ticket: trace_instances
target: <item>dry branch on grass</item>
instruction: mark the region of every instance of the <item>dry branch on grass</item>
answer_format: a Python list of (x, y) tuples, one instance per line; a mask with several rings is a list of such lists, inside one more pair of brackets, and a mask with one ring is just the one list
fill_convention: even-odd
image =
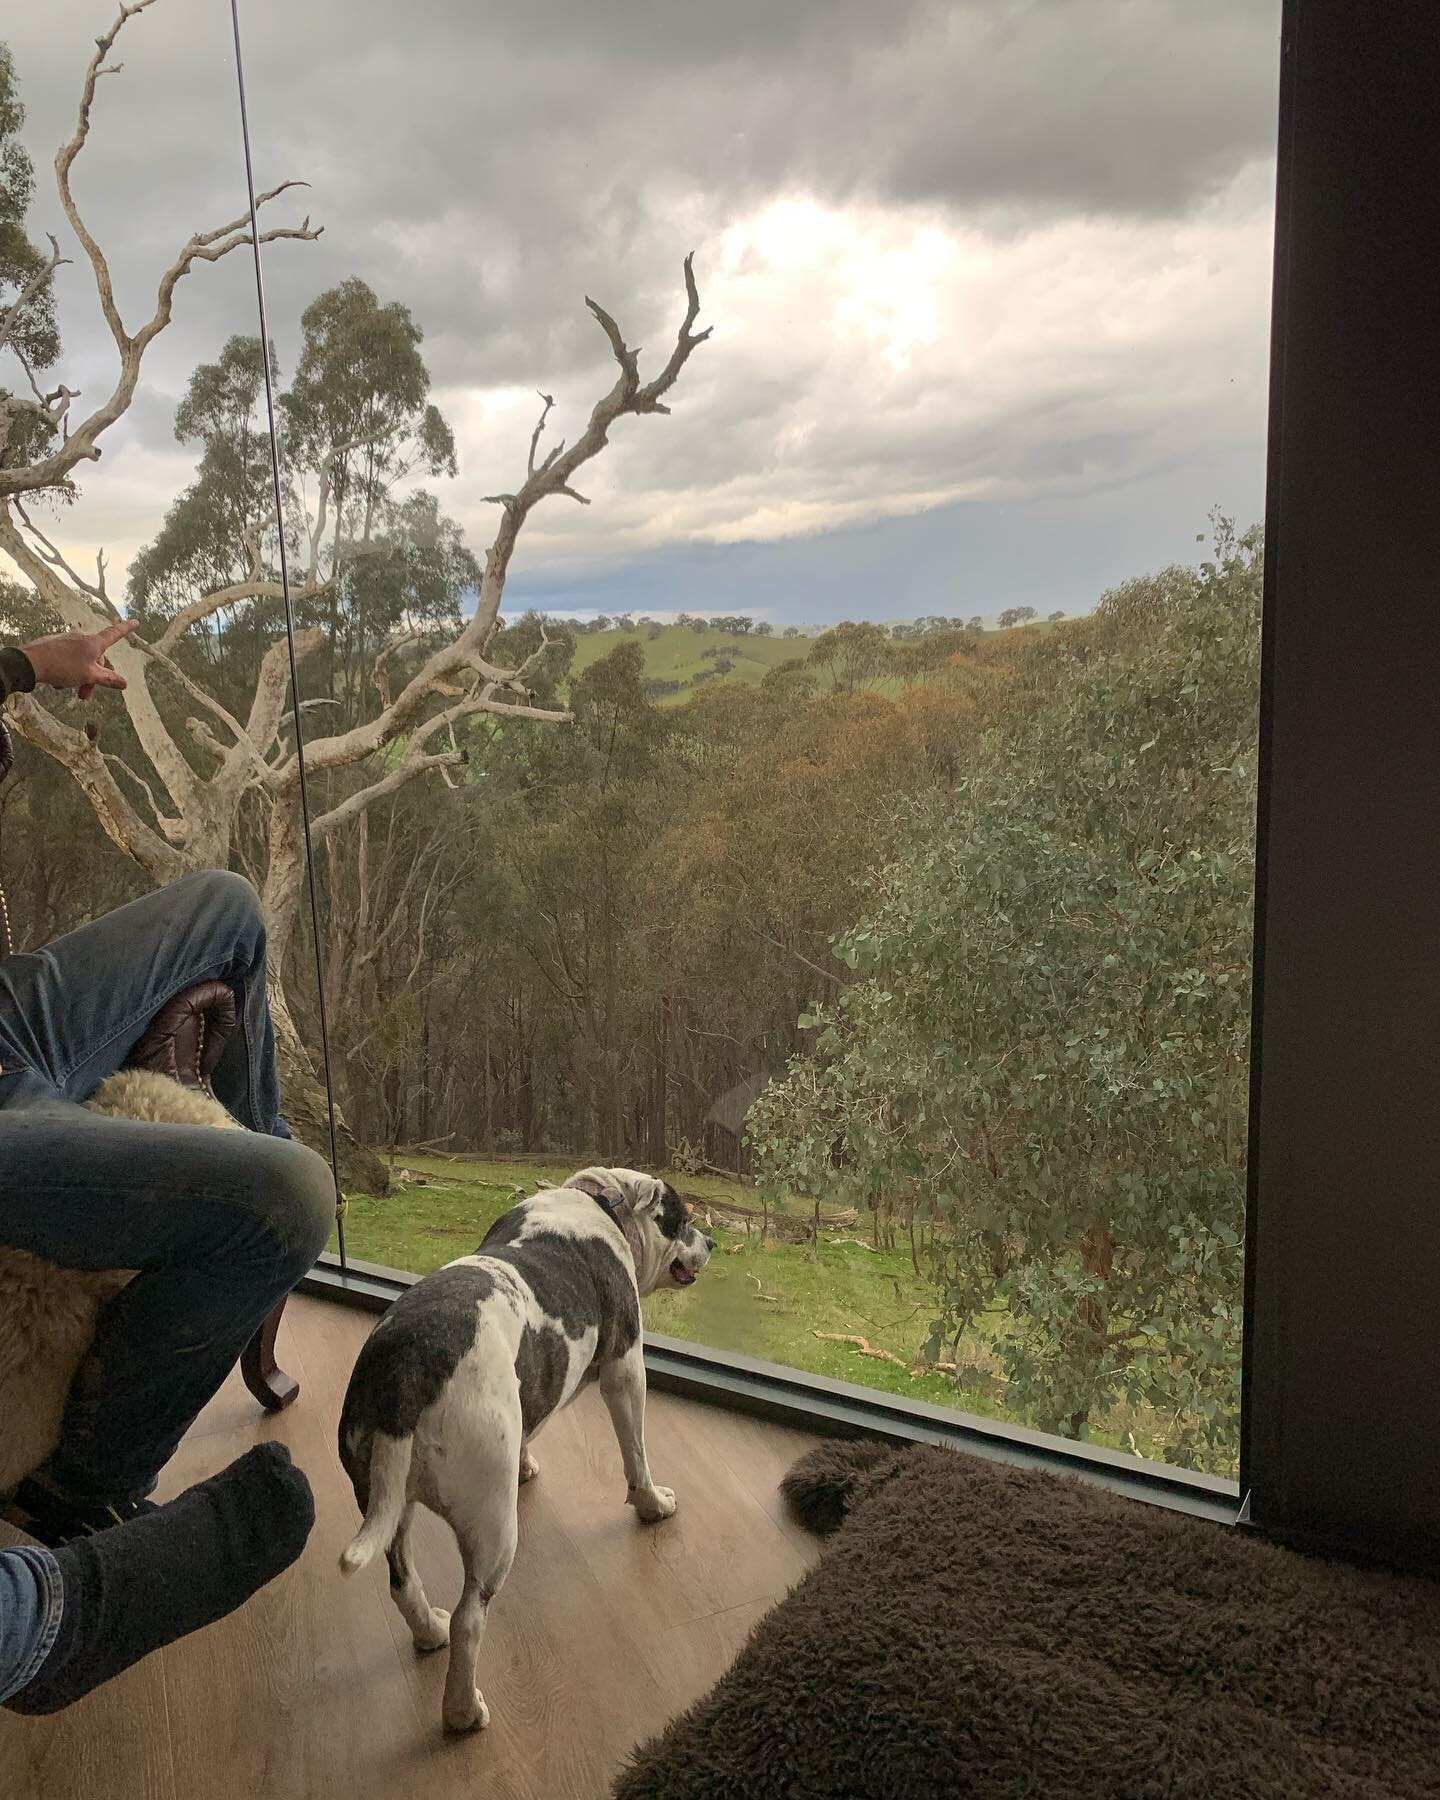
[(833, 1333), (816, 1330), (811, 1334), (820, 1340), (851, 1345), (855, 1347), (862, 1356), (887, 1361), (911, 1373), (911, 1365), (890, 1351), (873, 1346), (868, 1339), (860, 1335)]
[(956, 1373), (956, 1363), (946, 1361), (909, 1363), (894, 1353), (871, 1344), (867, 1337), (854, 1334), (833, 1333), (815, 1330), (811, 1334), (818, 1339), (853, 1346), (861, 1356), (888, 1362), (905, 1370), (913, 1380), (928, 1374)]

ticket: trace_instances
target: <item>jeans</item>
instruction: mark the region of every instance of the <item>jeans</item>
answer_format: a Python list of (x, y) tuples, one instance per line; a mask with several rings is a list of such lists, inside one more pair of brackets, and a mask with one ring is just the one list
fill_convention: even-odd
[[(328, 1237), (334, 1213), (334, 1184), (326, 1161), (291, 1139), (281, 1120), (273, 1033), (266, 996), (264, 926), (255, 892), (242, 878), (222, 872), (192, 874), (67, 935), (41, 951), (0, 960), (0, 1242), (76, 1269), (128, 1268), (139, 1273), (101, 1315), (94, 1346), (67, 1402), (60, 1444), (45, 1467), (46, 1480), (87, 1504), (148, 1494), (188, 1426), (223, 1381), (256, 1328), (313, 1263)], [(162, 1005), (179, 991), (206, 978), (226, 981), (236, 989), (240, 1024), (211, 1077), (216, 1096), (253, 1135), (110, 1119), (78, 1104), (121, 1065)], [(0, 1578), (0, 1663), (0, 1693), (46, 1627), (50, 1602), (37, 1600), (24, 1642), (11, 1643), (19, 1576), (4, 1552), (10, 1574)]]
[(0, 1550), (0, 1704), (11, 1697), (32, 1679), (53, 1647), (64, 1605), (59, 1565), (50, 1551), (26, 1545)]
[[(265, 989), (265, 928), (254, 889), (237, 875), (214, 871), (185, 877), (33, 953), (0, 960), (0, 1242), (72, 1269), (138, 1269), (134, 1280), (102, 1313), (92, 1353), (68, 1400), (58, 1445), (44, 1469), (50, 1483), (87, 1504), (143, 1497), (264, 1317), (318, 1258), (335, 1214), (335, 1188), (325, 1160), (293, 1141), (280, 1117), (274, 1038)], [(102, 1117), (78, 1104), (121, 1066), (168, 998), (207, 978), (225, 981), (236, 990), (240, 1023), (210, 1078), (216, 1097), (254, 1137), (192, 1125), (151, 1125)], [(63, 1596), (55, 1557), (28, 1547), (0, 1552), (0, 1698), (28, 1682), (54, 1642)]]

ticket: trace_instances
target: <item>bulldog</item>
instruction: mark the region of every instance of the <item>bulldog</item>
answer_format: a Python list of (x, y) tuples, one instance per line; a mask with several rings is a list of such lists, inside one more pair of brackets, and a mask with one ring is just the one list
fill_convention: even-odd
[[(542, 1425), (591, 1381), (598, 1382), (619, 1442), (629, 1503), (646, 1523), (664, 1520), (676, 1511), (675, 1493), (653, 1481), (644, 1443), (645, 1374), (639, 1301), (657, 1289), (689, 1287), (704, 1267), (714, 1246), (691, 1225), (684, 1203), (667, 1183), (632, 1169), (591, 1167), (515, 1206), (496, 1221), (479, 1248), (420, 1281), (391, 1306), (362, 1348), (351, 1376), (339, 1426), (339, 1454), (365, 1522), (340, 1559), (341, 1571), (351, 1574), (385, 1552), (392, 1595), (420, 1651), (450, 1648), (442, 1711), (445, 1728), (460, 1732), (487, 1726), (490, 1714), (474, 1676), (489, 1607), (509, 1572), (517, 1544), (517, 1488), (538, 1473), (531, 1446)], [(430, 1604), (408, 1548), (414, 1508), (422, 1503), (444, 1519), (457, 1537), (464, 1568), (463, 1592), (453, 1616)]]

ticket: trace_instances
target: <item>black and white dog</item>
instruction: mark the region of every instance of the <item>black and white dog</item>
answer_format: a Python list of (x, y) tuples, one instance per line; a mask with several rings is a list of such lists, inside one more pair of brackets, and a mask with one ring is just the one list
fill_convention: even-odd
[[(386, 1552), (393, 1596), (420, 1650), (451, 1646), (442, 1713), (446, 1728), (463, 1731), (488, 1724), (488, 1709), (474, 1681), (489, 1605), (510, 1570), (517, 1542), (517, 1488), (538, 1472), (529, 1446), (542, 1424), (596, 1378), (618, 1437), (630, 1503), (645, 1521), (659, 1521), (676, 1511), (675, 1495), (652, 1480), (644, 1443), (645, 1380), (639, 1300), (659, 1288), (689, 1286), (707, 1262), (714, 1242), (695, 1231), (675, 1190), (649, 1175), (625, 1168), (591, 1168), (518, 1204), (497, 1220), (479, 1248), (419, 1282), (389, 1309), (359, 1353), (338, 1426), (340, 1454), (365, 1522), (339, 1561), (347, 1575)], [(425, 1504), (449, 1523), (459, 1543), (466, 1575), (455, 1618), (430, 1605), (408, 1549), (415, 1504)]]

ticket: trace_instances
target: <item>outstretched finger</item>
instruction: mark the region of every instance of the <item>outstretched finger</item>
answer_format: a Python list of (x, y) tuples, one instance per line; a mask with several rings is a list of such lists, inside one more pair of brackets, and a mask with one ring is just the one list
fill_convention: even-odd
[(117, 642), (133, 633), (138, 627), (140, 621), (133, 619), (126, 619), (114, 623), (103, 628), (94, 635), (98, 654), (102, 656)]

